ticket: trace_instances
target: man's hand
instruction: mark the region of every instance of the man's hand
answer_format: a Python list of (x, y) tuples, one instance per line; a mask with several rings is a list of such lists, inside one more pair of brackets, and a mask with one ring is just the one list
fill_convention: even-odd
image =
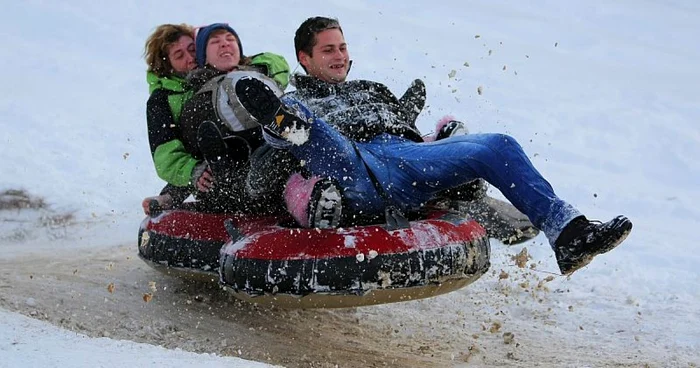
[(197, 190), (201, 192), (207, 192), (213, 187), (215, 180), (211, 171), (208, 164), (203, 161), (195, 166), (195, 168), (193, 169), (191, 181)]

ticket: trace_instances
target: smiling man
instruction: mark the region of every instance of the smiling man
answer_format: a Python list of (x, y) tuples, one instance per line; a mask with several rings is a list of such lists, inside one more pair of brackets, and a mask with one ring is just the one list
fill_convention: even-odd
[(295, 47), (297, 51), (297, 58), (306, 72), (310, 75), (327, 82), (332, 83), (344, 82), (346, 80), (350, 65), (349, 55), (343, 33), (339, 24), (333, 20), (329, 20), (318, 22), (324, 27), (329, 27), (314, 35), (310, 31), (309, 27), (300, 27), (295, 37)]
[[(404, 96), (411, 95), (415, 101), (407, 102), (408, 97), (399, 99), (383, 84), (367, 80), (356, 80), (345, 83), (351, 64), (342, 29), (337, 20), (323, 17), (315, 17), (307, 19), (297, 30), (294, 40), (297, 59), (308, 75), (294, 75), (291, 82), (298, 89), (288, 94), (300, 100), (318, 116), (337, 128), (345, 135), (355, 140), (365, 140), (385, 131), (420, 143), (424, 140), (415, 125), (415, 119), (423, 106), (425, 98), (425, 90), (422, 82), (410, 88)], [(364, 113), (369, 103), (375, 112), (371, 116)]]
[[(342, 193), (342, 210), (338, 215), (348, 219), (348, 213), (380, 216), (385, 213), (388, 225), (401, 224), (401, 213), (418, 209), (431, 201), (442, 191), (482, 178), (494, 186), (539, 229), (547, 236), (562, 274), (569, 275), (587, 264), (596, 256), (610, 251), (622, 242), (632, 230), (632, 222), (622, 214), (605, 223), (588, 219), (572, 205), (557, 196), (549, 182), (537, 171), (515, 138), (504, 134), (486, 133), (453, 136), (433, 142), (422, 142), (413, 122), (408, 120), (399, 99), (383, 84), (366, 80), (345, 81), (350, 64), (342, 30), (337, 20), (323, 17), (313, 17), (302, 23), (295, 35), (297, 58), (309, 75), (295, 77), (297, 90), (280, 99), (262, 82), (253, 78), (241, 78), (236, 85), (236, 92), (243, 107), (263, 125), (266, 141), (282, 149), (286, 149), (303, 162), (311, 175), (328, 178), (338, 184)], [(291, 138), (296, 131), (306, 131), (308, 139), (302, 142)], [(307, 213), (312, 213), (324, 202), (311, 201)]]

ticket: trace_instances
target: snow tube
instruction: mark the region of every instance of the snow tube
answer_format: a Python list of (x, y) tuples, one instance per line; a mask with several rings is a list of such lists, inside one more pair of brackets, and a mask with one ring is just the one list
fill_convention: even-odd
[(161, 271), (217, 280), (237, 298), (259, 304), (298, 308), (331, 308), (378, 304), (419, 299), (451, 292), (472, 283), (488, 270), (490, 250), (486, 232), (477, 222), (456, 213), (442, 210), (429, 211), (419, 220), (410, 221), (410, 227), (389, 231), (384, 225), (376, 225), (334, 229), (308, 229), (288, 226), (284, 222), (272, 217), (237, 216), (181, 210), (172, 210), (144, 220), (139, 233), (139, 253), (142, 258)]
[(380, 225), (324, 230), (280, 227), (273, 222), (248, 223), (222, 249), (220, 267), (221, 283), (240, 299), (261, 304), (271, 304), (276, 306), (309, 308), (320, 307), (328, 308), (378, 304), (419, 299), (446, 293), (464, 287), (477, 279), (488, 270), (490, 249), (485, 230), (476, 222), (451, 212), (433, 211), (421, 220), (411, 221), (409, 228), (389, 230)]

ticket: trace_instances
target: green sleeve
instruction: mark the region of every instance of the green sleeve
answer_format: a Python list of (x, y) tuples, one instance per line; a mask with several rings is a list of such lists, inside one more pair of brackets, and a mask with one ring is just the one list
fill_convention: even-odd
[(253, 56), (251, 62), (252, 65), (262, 65), (266, 67), (267, 75), (275, 80), (283, 91), (288, 86), (290, 73), (290, 69), (288, 64), (284, 57), (273, 53), (266, 52)]
[(189, 185), (193, 169), (198, 162), (191, 154), (186, 151), (182, 142), (178, 139), (174, 139), (158, 146), (155, 150), (153, 157), (157, 174), (163, 180), (173, 185), (181, 187)]

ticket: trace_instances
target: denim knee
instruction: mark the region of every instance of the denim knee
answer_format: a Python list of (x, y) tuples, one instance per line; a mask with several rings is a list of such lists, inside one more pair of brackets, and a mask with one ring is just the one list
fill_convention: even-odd
[(484, 136), (487, 136), (483, 143), (495, 150), (501, 150), (504, 146), (515, 143), (513, 144), (519, 145), (514, 137), (506, 134), (498, 133), (488, 133)]

